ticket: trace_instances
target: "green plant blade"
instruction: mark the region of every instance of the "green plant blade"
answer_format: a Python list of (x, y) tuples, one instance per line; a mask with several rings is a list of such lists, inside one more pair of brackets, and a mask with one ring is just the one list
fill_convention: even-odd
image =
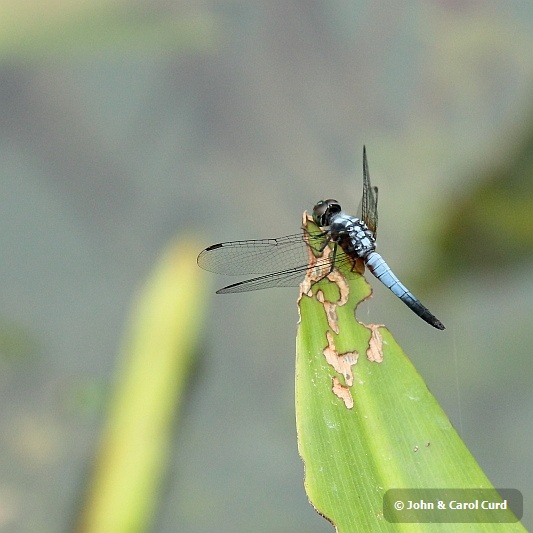
[[(327, 308), (323, 301), (336, 302), (342, 299), (341, 285), (326, 279), (312, 286), (312, 297), (302, 294), (299, 304), (301, 319), (297, 339), (296, 380), (296, 412), (299, 451), (305, 466), (305, 486), (309, 499), (318, 512), (331, 521), (340, 532), (397, 531), (427, 531), (430, 525), (422, 523), (391, 523), (384, 517), (383, 496), (391, 488), (428, 489), (494, 488), (470, 453), (418, 373), (385, 327), (366, 327), (354, 319), (354, 312), (358, 303), (370, 295), (370, 287), (362, 276), (357, 276), (349, 282), (349, 293), (344, 304)], [(485, 523), (476, 525), (475, 531), (526, 531), (517, 522), (504, 524)], [(439, 530), (472, 531), (473, 524), (431, 524)]]
[(149, 525), (155, 508), (170, 441), (174, 436), (176, 413), (186, 385), (192, 357), (201, 326), (206, 299), (202, 271), (196, 267), (196, 239), (173, 244), (165, 253), (136, 300), (117, 371), (117, 380), (85, 502), (76, 530), (85, 533), (131, 533), (145, 531)]
[(135, 54), (149, 57), (153, 54), (162, 54), (193, 51), (210, 52), (218, 38), (216, 19), (206, 13), (196, 13), (190, 16), (145, 10), (140, 5), (136, 8), (118, 3), (111, 3), (104, 0), (95, 0), (91, 2), (76, 2), (62, 5), (40, 2), (28, 4), (15, 2), (7, 9), (0, 3), (0, 61), (36, 61), (53, 58), (72, 59), (82, 56), (99, 57), (103, 54)]

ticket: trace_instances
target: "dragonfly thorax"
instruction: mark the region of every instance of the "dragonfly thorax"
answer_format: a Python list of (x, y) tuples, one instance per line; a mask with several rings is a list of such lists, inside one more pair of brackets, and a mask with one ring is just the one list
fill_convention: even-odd
[(349, 215), (341, 211), (331, 217), (329, 227), (327, 231), (330, 236), (332, 241), (336, 242), (344, 251), (347, 255), (364, 259), (375, 250), (375, 239), (373, 234), (364, 221)]
[(346, 254), (364, 259), (369, 253), (375, 250), (375, 239), (373, 234), (364, 221), (343, 212), (337, 200), (329, 199), (330, 200), (321, 201), (316, 204), (313, 210), (313, 220), (319, 226), (343, 249)]

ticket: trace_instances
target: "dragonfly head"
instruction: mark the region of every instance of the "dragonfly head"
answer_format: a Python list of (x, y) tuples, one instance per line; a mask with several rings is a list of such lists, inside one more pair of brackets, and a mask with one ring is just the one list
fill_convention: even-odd
[(337, 200), (331, 199), (323, 200), (319, 202), (314, 206), (313, 211), (313, 221), (320, 227), (330, 226), (330, 218), (341, 211), (341, 207)]

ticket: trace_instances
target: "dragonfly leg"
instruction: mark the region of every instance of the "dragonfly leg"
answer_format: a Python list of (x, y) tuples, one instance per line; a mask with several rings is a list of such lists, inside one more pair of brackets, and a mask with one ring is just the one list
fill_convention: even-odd
[(311, 237), (316, 238), (327, 237), (322, 244), (317, 248), (308, 241), (311, 239), (307, 239), (307, 244), (313, 251), (318, 253), (322, 253), (331, 240), (331, 236), (328, 230), (318, 234), (312, 234), (306, 227), (302, 227), (303, 231), (308, 235), (306, 236), (313, 236)]
[[(318, 250), (318, 252), (322, 253), (330, 242), (331, 242), (331, 235), (328, 235), (326, 233), (320, 236), (325, 236), (327, 235), (327, 237), (323, 243), (321, 245)], [(337, 246), (336, 242), (334, 247), (333, 254), (333, 259), (332, 264), (334, 264), (335, 256)]]
[[(325, 277), (333, 272), (335, 265), (336, 256), (337, 252), (338, 245), (337, 242), (334, 242), (332, 253), (332, 257), (330, 265), (330, 269), (328, 273)], [(328, 243), (330, 239), (331, 241), (331, 236), (330, 238), (329, 236)]]

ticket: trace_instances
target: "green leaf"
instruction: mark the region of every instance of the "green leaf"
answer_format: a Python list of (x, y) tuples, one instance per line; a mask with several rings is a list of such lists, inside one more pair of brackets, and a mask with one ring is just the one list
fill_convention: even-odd
[(57, 4), (45, 2), (27, 4), (18, 2), (6, 9), (0, 6), (0, 61), (28, 60), (33, 61), (52, 58), (67, 59), (86, 57), (122, 57), (126, 54), (144, 57), (181, 52), (209, 53), (219, 37), (217, 20), (206, 12), (200, 11), (185, 15), (177, 15), (163, 9), (159, 11), (148, 6), (98, 1)]
[[(371, 290), (364, 277), (359, 275), (347, 283), (341, 274), (333, 281), (325, 279), (311, 286), (311, 293), (301, 295), (299, 303), (301, 318), (297, 339), (296, 382), (296, 413), (299, 451), (305, 466), (305, 487), (312, 505), (341, 532), (395, 531), (399, 530), (426, 531), (427, 524), (388, 523), (384, 517), (383, 498), (386, 491), (393, 488), (430, 489), (492, 488), (491, 484), (462, 441), (422, 379), (387, 329), (381, 326), (366, 326), (356, 321), (354, 313), (358, 303), (370, 296)], [(476, 525), (476, 531), (525, 531), (519, 523), (501, 525), (486, 523)], [(454, 531), (471, 530), (472, 524), (449, 524)], [(328, 307), (327, 301), (335, 303)], [(427, 356), (431, 357), (430, 346)]]
[(171, 245), (166, 251), (136, 300), (116, 375), (116, 383), (86, 499), (76, 530), (81, 533), (130, 533), (146, 531), (154, 512), (171, 441), (175, 436), (174, 426), (179, 405), (185, 389), (204, 313), (206, 284), (202, 272), (196, 265), (196, 238)]

